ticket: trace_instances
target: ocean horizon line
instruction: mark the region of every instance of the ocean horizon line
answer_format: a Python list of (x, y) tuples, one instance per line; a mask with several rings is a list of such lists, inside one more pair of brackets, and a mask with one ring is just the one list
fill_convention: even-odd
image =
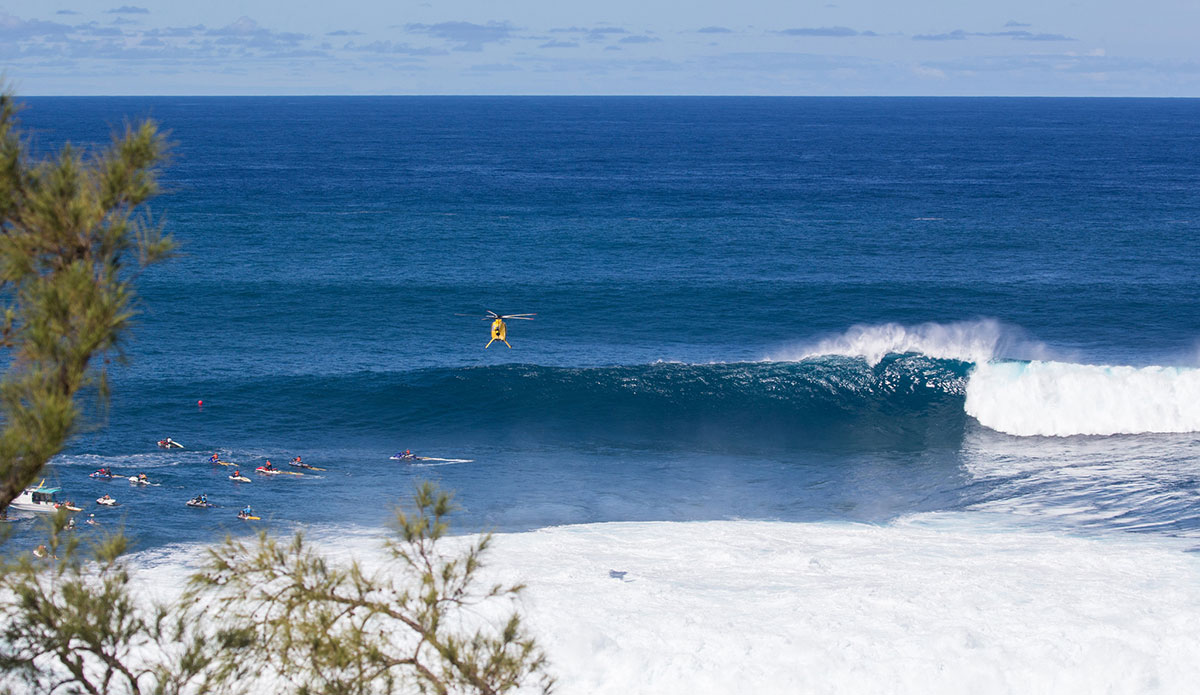
[(283, 98), (311, 98), (315, 99), (336, 98), (363, 99), (390, 98), (436, 98), (459, 99), (487, 98), (524, 99), (672, 99), (821, 100), (1021, 100), (1056, 101), (1179, 101), (1200, 100), (1200, 96), (1142, 95), (888, 95), (785, 95), (689, 94), (433, 94), (397, 94), (393, 93), (359, 94), (286, 93), (272, 94), (200, 93), (160, 94), (33, 94), (22, 93), (20, 99), (95, 98), (233, 98), (260, 99)]

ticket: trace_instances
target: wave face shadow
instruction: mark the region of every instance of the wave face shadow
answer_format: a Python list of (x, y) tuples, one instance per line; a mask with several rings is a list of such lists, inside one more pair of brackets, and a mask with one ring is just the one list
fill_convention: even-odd
[[(128, 403), (132, 422), (153, 423), (171, 403), (185, 402), (187, 393), (203, 392), (211, 402), (230, 405), (206, 411), (203, 422), (208, 430), (239, 432), (239, 436), (262, 436), (306, 429), (329, 436), (359, 440), (433, 434), (463, 442), (627, 445), (666, 450), (813, 448), (862, 450), (876, 448), (914, 449), (958, 445), (966, 419), (962, 405), (968, 364), (913, 355), (893, 355), (872, 366), (856, 358), (830, 357), (794, 363), (679, 364), (674, 363), (588, 368), (549, 367), (523, 364), (329, 376), (283, 377), (237, 382), (159, 384), (155, 396)], [(177, 436), (204, 436), (175, 428)]]

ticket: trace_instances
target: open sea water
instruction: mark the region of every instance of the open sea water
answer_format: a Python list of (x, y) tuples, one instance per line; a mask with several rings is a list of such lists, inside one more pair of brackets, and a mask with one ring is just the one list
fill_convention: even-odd
[[(152, 211), (181, 244), (182, 255), (140, 277), (141, 311), (126, 349), (130, 364), (114, 368), (112, 408), (73, 440), (46, 475), (106, 525), (123, 525), (143, 549), (299, 524), (384, 526), (395, 503), (426, 478), (456, 492), (459, 530), (515, 531), (590, 522), (728, 520), (887, 522), (928, 511), (994, 515), (1054, 533), (1200, 537), (1200, 252), (1200, 101), (1126, 99), (546, 98), (529, 97), (257, 98), (28, 98), (22, 117), (37, 151), (102, 142), (127, 119), (156, 118), (177, 145)], [(509, 348), (489, 340), (483, 311), (537, 314), (535, 321), (509, 321)], [(252, 471), (268, 459), (280, 467), (296, 455), (325, 471), (267, 478)], [(146, 472), (155, 486), (88, 479), (102, 465), (124, 476)], [(470, 463), (401, 463), (387, 457), (402, 449)], [(253, 480), (231, 483), (229, 469), (206, 462), (215, 451)], [(199, 492), (221, 506), (206, 511), (183, 506)], [(253, 526), (233, 518), (248, 503), (265, 521)], [(160, 452), (154, 442), (169, 435), (187, 448)], [(24, 520), (14, 541), (33, 543), (32, 521)], [(106, 492), (123, 506), (103, 509), (92, 502)]]
[[(181, 244), (181, 256), (140, 276), (141, 312), (113, 378), (111, 408), (97, 411), (45, 474), (107, 530), (122, 528), (134, 539), (136, 580), (152, 597), (179, 591), (204, 545), (230, 534), (302, 529), (331, 555), (376, 565), (392, 507), (424, 479), (456, 492), (455, 531), (499, 530), (485, 570), (498, 580), (528, 584), (522, 607), (566, 693), (1138, 693), (1193, 693), (1200, 669), (1200, 273), (1200, 100), (988, 99), (333, 97), (327, 98), (30, 98), (23, 116), (37, 150), (102, 142), (127, 119), (156, 118), (177, 143), (153, 212)], [(510, 349), (488, 341), (484, 311), (538, 314), (509, 324)], [(39, 540), (35, 521), (14, 512), (7, 551), (31, 549)], [(325, 470), (269, 477), (252, 472), (269, 459), (281, 469), (295, 455)], [(152, 486), (89, 479), (96, 468), (149, 476)], [(398, 450), (464, 462), (391, 462)], [(236, 484), (210, 454), (235, 463), (253, 482)], [(202, 511), (183, 504), (200, 492), (220, 506)], [(263, 521), (238, 522), (235, 511), (248, 503)], [(154, 443), (169, 435), (186, 448), (162, 452)], [(106, 492), (122, 506), (96, 506)]]

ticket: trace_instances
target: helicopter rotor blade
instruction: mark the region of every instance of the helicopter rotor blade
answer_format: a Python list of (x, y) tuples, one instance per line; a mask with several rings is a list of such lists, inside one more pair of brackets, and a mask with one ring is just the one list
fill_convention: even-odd
[(536, 313), (527, 314), (505, 315), (499, 317), (499, 318), (508, 319), (535, 320), (531, 317), (536, 316)]

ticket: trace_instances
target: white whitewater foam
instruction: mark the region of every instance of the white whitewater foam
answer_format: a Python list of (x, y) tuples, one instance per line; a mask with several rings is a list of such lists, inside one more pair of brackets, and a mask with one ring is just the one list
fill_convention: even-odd
[[(124, 455), (110, 456), (95, 454), (61, 454), (53, 458), (50, 463), (57, 467), (80, 466), (91, 469), (103, 467), (138, 470), (192, 464), (201, 459), (201, 454), (195, 451), (171, 450), (160, 450), (158, 451)], [(204, 453), (204, 460), (209, 454)]]
[(985, 426), (998, 431), (1019, 436), (1054, 436), (1200, 432), (1200, 369), (1153, 366), (1149, 367), (1105, 366), (1035, 361), (1030, 363), (1010, 362), (979, 363), (970, 373), (966, 389), (965, 411)]
[[(998, 526), (984, 514), (937, 514), (914, 517), (889, 525), (733, 521), (678, 523), (654, 522), (591, 524), (498, 535), (486, 559), (487, 580), (526, 582), (524, 610), (531, 629), (549, 653), (561, 695), (665, 695), (835, 693), (974, 693), (1192, 693), (1200, 670), (1200, 557), (1184, 552), (1173, 541), (1142, 536), (1086, 539)], [(144, 575), (158, 586), (182, 581), (182, 570), (169, 559), (195, 557), (194, 549), (149, 557)], [(323, 543), (338, 557), (379, 558), (375, 534), (351, 532), (341, 540)]]
[(1026, 358), (1044, 355), (1044, 346), (1024, 340), (1019, 329), (1008, 327), (992, 318), (979, 320), (949, 323), (927, 323), (910, 326), (894, 323), (854, 326), (843, 333), (781, 352), (768, 358), (775, 361), (795, 361), (822, 356), (832, 355), (862, 358), (874, 367), (888, 354), (920, 353), (929, 357), (979, 363), (1001, 356)]
[(886, 527), (765, 522), (627, 523), (566, 527), (500, 537), (492, 562), (529, 582), (529, 614), (534, 633), (542, 636), (561, 675), (561, 693), (866, 693), (1113, 693), (1190, 692), (1200, 677), (1200, 558), (1159, 547), (1087, 540), (1036, 533), (978, 529), (959, 516), (931, 525), (909, 522)]

